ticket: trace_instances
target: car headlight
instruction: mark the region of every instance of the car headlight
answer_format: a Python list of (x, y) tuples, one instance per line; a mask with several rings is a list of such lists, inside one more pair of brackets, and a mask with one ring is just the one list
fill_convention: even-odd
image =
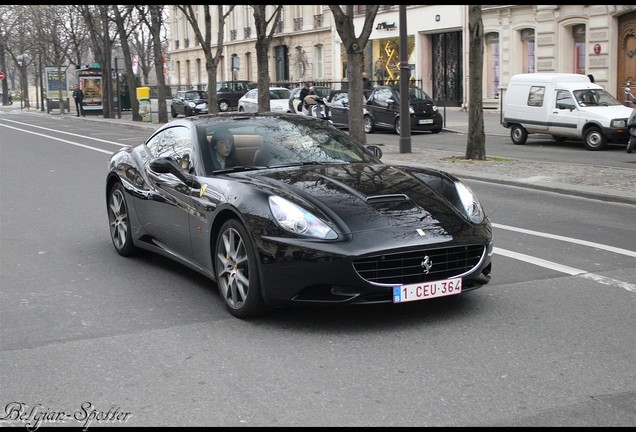
[(414, 114), (415, 112), (414, 108), (412, 107), (414, 106), (409, 105), (409, 112), (410, 114)]
[(197, 105), (193, 102), (191, 100), (189, 103), (188, 101), (188, 106), (192, 108), (193, 108)]
[(297, 205), (279, 196), (269, 196), (269, 205), (273, 216), (277, 223), (284, 229), (295, 234), (313, 238), (333, 240), (337, 238), (337, 234), (327, 225), (321, 220), (309, 212)]
[(610, 126), (613, 128), (626, 128), (627, 126), (627, 119), (614, 119), (610, 122)]
[(432, 108), (433, 112), (434, 112), (438, 111), (438, 107), (435, 105), (433, 105)]
[(481, 205), (476, 197), (469, 187), (460, 181), (456, 181), (455, 184), (456, 189), (466, 215), (471, 222), (476, 223), (481, 223), (484, 219), (484, 213)]

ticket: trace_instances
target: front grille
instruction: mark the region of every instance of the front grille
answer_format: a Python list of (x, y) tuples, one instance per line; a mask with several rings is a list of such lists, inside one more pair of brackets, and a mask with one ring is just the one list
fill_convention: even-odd
[[(401, 285), (446, 279), (463, 275), (469, 272), (482, 261), (485, 251), (485, 245), (470, 245), (468, 246), (461, 246), (421, 250), (398, 253), (378, 255), (355, 259), (353, 263), (355, 269), (360, 276), (368, 282), (389, 285)], [(429, 273), (425, 275), (422, 263), (427, 255), (432, 264)]]

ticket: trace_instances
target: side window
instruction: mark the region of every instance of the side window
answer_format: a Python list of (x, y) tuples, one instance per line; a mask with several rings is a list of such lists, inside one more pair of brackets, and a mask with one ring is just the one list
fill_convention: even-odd
[(243, 83), (239, 82), (237, 83), (236, 84), (236, 90), (241, 91), (245, 90), (244, 89)]
[(185, 171), (190, 171), (192, 167), (193, 157), (193, 148), (190, 131), (187, 127), (177, 126), (165, 130), (151, 139), (147, 144), (147, 146), (154, 157), (159, 157), (163, 156), (170, 157), (177, 161)]
[(387, 107), (388, 105), (387, 101), (391, 96), (392, 95), (390, 90), (386, 88), (382, 89), (380, 89), (376, 94), (376, 102), (380, 105), (384, 107)]
[(565, 109), (564, 105), (568, 105), (568, 108), (574, 106), (574, 100), (572, 96), (569, 91), (563, 90), (558, 90), (557, 89), (555, 103), (556, 101), (556, 107), (560, 109)]
[(531, 86), (530, 89), (527, 104), (528, 106), (539, 107), (543, 106), (544, 99), (545, 93), (545, 87), (541, 86)]

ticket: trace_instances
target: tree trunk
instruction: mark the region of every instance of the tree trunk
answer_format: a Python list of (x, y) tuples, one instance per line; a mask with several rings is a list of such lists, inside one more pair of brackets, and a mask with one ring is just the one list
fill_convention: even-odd
[(468, 137), (465, 159), (486, 160), (485, 143), (485, 135), (483, 117), (482, 85), (483, 69), (483, 25), (480, 5), (469, 5), (469, 108)]

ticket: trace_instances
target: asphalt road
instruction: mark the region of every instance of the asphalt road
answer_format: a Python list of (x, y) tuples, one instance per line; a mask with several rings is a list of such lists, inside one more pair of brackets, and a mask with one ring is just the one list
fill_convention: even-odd
[(467, 179), (482, 201), (494, 226), (496, 250), (491, 284), (466, 295), (402, 305), (281, 309), (255, 320), (242, 321), (228, 315), (213, 283), (181, 266), (149, 253), (129, 260), (116, 254), (109, 239), (104, 186), (108, 154), (121, 145), (140, 142), (146, 131), (78, 121), (58, 122), (46, 116), (0, 116), (0, 405), (0, 425), (50, 425), (52, 419), (69, 426), (557, 426), (636, 426), (636, 307), (634, 205), (607, 202)]

